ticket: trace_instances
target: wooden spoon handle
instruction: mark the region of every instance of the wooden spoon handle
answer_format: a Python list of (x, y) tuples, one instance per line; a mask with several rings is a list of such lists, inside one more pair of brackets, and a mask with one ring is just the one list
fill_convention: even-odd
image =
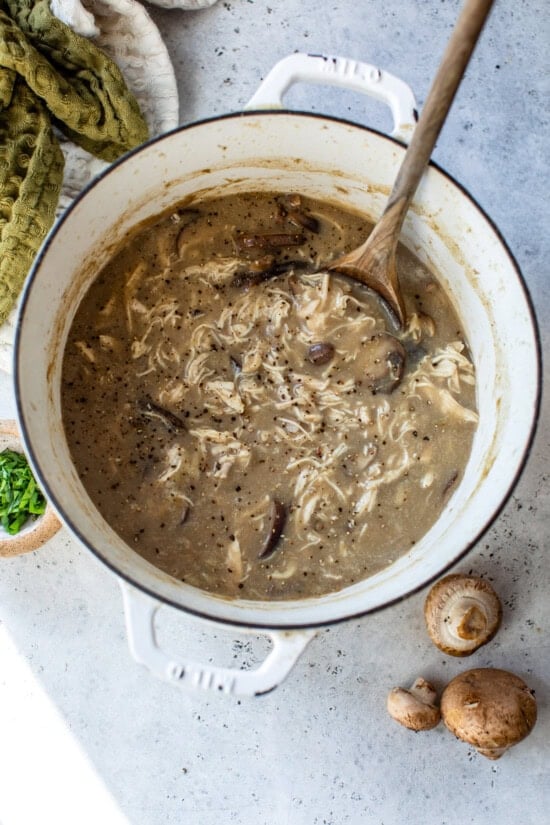
[(399, 210), (402, 214), (401, 223), (413, 197), (447, 115), (463, 75), (494, 0), (466, 0), (449, 41), (441, 63), (433, 81), (411, 141), (389, 197), (385, 212), (389, 210), (397, 201), (401, 201)]

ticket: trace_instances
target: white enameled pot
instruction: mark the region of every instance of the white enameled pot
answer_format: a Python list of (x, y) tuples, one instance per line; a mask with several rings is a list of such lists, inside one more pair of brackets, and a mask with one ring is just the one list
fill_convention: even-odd
[[(197, 193), (229, 193), (256, 190), (297, 191), (359, 209), (374, 221), (381, 213), (404, 152), (403, 144), (414, 130), (415, 101), (407, 85), (375, 67), (340, 58), (294, 55), (276, 64), (244, 112), (195, 123), (154, 140), (113, 165), (70, 208), (46, 240), (27, 283), (22, 302), (16, 340), (15, 383), (20, 427), (34, 471), (57, 512), (76, 537), (117, 575), (122, 585), (131, 653), (158, 676), (180, 684), (254, 695), (271, 690), (284, 678), (318, 627), (380, 609), (424, 586), (458, 560), (494, 520), (519, 476), (531, 442), (539, 405), (539, 353), (536, 326), (526, 290), (514, 260), (490, 220), (460, 186), (432, 164), (427, 171), (403, 227), (403, 242), (439, 274), (458, 310), (475, 360), (480, 421), (464, 477), (436, 524), (411, 551), (374, 576), (338, 592), (316, 598), (284, 602), (251, 602), (222, 598), (184, 584), (159, 571), (128, 547), (103, 520), (86, 493), (71, 462), (61, 420), (60, 382), (63, 348), (79, 300), (128, 228), (158, 214), (176, 202)], [(154, 615), (160, 604), (168, 604), (208, 620), (270, 635), (274, 646), (260, 668), (251, 672), (180, 661), (161, 649), (155, 640)], [(381, 99), (391, 107), (394, 123), (393, 138), (368, 128), (326, 116), (284, 111), (281, 96), (297, 80), (345, 86)]]

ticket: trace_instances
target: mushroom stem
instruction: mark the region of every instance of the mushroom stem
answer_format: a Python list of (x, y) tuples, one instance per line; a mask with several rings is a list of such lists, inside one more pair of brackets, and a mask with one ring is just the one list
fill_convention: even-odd
[(434, 704), (437, 698), (437, 693), (433, 686), (422, 677), (418, 677), (409, 689), (409, 693), (415, 697), (420, 701), (427, 705)]
[(448, 632), (456, 638), (464, 640), (473, 640), (486, 633), (487, 625), (487, 618), (486, 611), (483, 604), (480, 600), (469, 597), (467, 597), (454, 604), (448, 615), (447, 628)]
[(491, 640), (500, 626), (502, 611), (500, 600), (489, 583), (477, 577), (452, 574), (443, 578), (432, 587), (426, 599), (424, 609), (427, 628), (430, 636), (435, 645), (449, 655), (458, 656), (468, 656), (481, 646)]

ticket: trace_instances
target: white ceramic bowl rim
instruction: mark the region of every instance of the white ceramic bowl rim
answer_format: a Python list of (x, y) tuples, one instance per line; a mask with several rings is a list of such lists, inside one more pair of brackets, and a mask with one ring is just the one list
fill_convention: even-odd
[[(52, 241), (72, 212), (93, 188), (129, 159), (145, 151), (153, 144), (159, 144), (173, 135), (200, 126), (225, 120), (256, 117), (264, 115), (308, 118), (342, 124), (372, 134), (401, 148), (405, 148), (401, 142), (374, 128), (336, 116), (284, 109), (250, 110), (206, 118), (176, 128), (152, 139), (131, 151), (116, 161), (86, 186), (56, 224), (46, 239), (34, 262), (24, 288), (16, 331), (14, 369), (15, 396), (20, 429), (30, 463), (41, 487), (63, 520), (82, 544), (119, 577), (150, 596), (178, 609), (204, 619), (212, 620), (213, 616), (206, 611), (174, 601), (141, 581), (135, 580), (126, 571), (121, 571), (113, 561), (95, 548), (92, 542), (75, 525), (63, 504), (50, 488), (47, 473), (43, 472), (30, 439), (21, 398), (21, 384), (24, 378), (21, 374), (18, 355), (21, 333), (28, 297), (36, 275)], [(539, 418), (541, 399), (541, 342), (533, 304), (525, 280), (513, 255), (497, 227), (478, 202), (459, 182), (434, 162), (430, 161), (430, 165), (466, 197), (492, 229), (506, 254), (524, 295), (531, 323), (536, 352), (536, 387), (531, 424), (516, 471), (500, 503), (487, 518), (472, 540), (452, 558), (448, 559), (435, 575), (428, 577), (420, 584), (410, 587), (397, 597), (392, 597), (373, 607), (347, 612), (342, 602), (342, 615), (316, 621), (276, 623), (277, 630), (290, 630), (302, 627), (320, 627), (351, 620), (389, 607), (407, 598), (437, 579), (467, 554), (498, 518), (520, 478), (530, 454)], [(236, 617), (227, 618), (216, 615), (215, 622), (248, 628), (269, 629), (274, 627), (266, 614), (266, 621), (240, 619)]]

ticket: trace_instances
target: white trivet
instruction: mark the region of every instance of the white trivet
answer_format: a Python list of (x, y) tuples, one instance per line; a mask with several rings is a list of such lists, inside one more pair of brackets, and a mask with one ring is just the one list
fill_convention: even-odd
[[(156, 26), (143, 6), (135, 0), (51, 0), (50, 6), (53, 13), (75, 31), (91, 39), (117, 63), (130, 89), (135, 96), (146, 119), (152, 137), (176, 127), (179, 121), (179, 104), (175, 73), (166, 47)], [(75, 197), (107, 164), (60, 136), (61, 145), (65, 158), (65, 174), (59, 203), (56, 213), (59, 217)], [(0, 328), (0, 368), (11, 374), (13, 346), (18, 304)], [(213, 5), (217, 0), (149, 0), (162, 8), (198, 9)]]

